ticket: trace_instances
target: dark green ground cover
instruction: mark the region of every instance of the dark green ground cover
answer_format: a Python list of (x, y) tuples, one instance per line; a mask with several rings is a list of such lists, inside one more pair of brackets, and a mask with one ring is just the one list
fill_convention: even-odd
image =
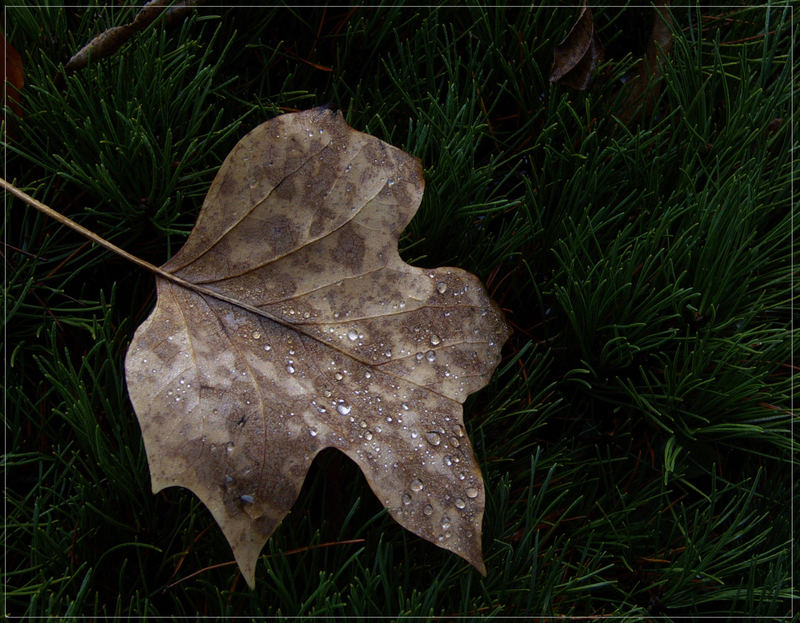
[(674, 9), (674, 45), (655, 107), (632, 125), (618, 119), (651, 26), (650, 9), (598, 8), (594, 17), (607, 54), (590, 89), (582, 94), (547, 82), (554, 49), (578, 14), (575, 9), (203, 9), (175, 28), (150, 27), (109, 58), (54, 83), (61, 65), (96, 32), (132, 19), (134, 8), (7, 8), (5, 33), (25, 61), (24, 114), (6, 148), (6, 179), (104, 237), (155, 264), (163, 263), (185, 240), (216, 169), (241, 135), (277, 113), (328, 103), (343, 110), (348, 122), (423, 159), (427, 188), (420, 210), (401, 240), (401, 255), (416, 266), (457, 265), (481, 276), (515, 328), (492, 384), (466, 401), (464, 417), (488, 486), (483, 540), (489, 576), (482, 578), (459, 558), (405, 532), (386, 514), (351, 461), (331, 450), (318, 457), (292, 513), (267, 544), (250, 592), (233, 565), (205, 569), (233, 557), (207, 510), (185, 489), (152, 494), (139, 428), (127, 397), (122, 368), (125, 346), (154, 303), (154, 278), (9, 197), (5, 215), (5, 612), (13, 615), (420, 616), (627, 615), (632, 620), (689, 615), (775, 619), (791, 615), (792, 417), (791, 264), (791, 52), (797, 28), (787, 4), (769, 7)]

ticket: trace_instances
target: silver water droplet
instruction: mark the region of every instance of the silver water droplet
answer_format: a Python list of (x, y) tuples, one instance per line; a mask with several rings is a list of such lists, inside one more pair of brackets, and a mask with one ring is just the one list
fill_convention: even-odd
[(473, 487), (470, 487), (466, 488), (465, 493), (467, 497), (473, 499), (477, 497), (479, 492), (477, 488)]
[(256, 340), (260, 339), (261, 335), (261, 333), (257, 331), (255, 331), (254, 333), (253, 331), (252, 337), (255, 341)]
[(343, 379), (343, 375), (341, 373), (337, 372), (336, 374), (335, 372), (334, 378), (339, 381)]
[(350, 341), (355, 341), (358, 339), (358, 335), (357, 331), (351, 329), (351, 330), (348, 331), (347, 336)]
[(430, 337), (430, 341), (431, 345), (435, 346), (441, 343), (441, 339), (435, 334)]
[(431, 445), (436, 446), (440, 445), (441, 441), (440, 435), (436, 431), (432, 431), (426, 433), (425, 437), (427, 442)]
[(423, 483), (418, 479), (415, 479), (411, 481), (410, 485), (410, 489), (415, 492), (417, 492), (421, 491), (424, 487)]
[(454, 501), (454, 505), (459, 509), (463, 509), (466, 505), (465, 501), (461, 498), (456, 498)]
[(423, 509), (423, 514), (426, 516), (431, 516), (433, 512), (433, 508), (430, 504), (426, 504), (424, 508)]
[(458, 438), (454, 437), (451, 437), (450, 440), (450, 444), (454, 447), (458, 447), (460, 446), (460, 442)]
[(415, 359), (418, 361), (420, 361), (422, 360), (424, 356), (422, 352), (417, 352), (415, 355)]
[(459, 437), (463, 438), (465, 434), (464, 428), (460, 425), (456, 424), (453, 429), (454, 433)]
[(449, 528), (451, 524), (449, 517), (445, 516), (442, 518), (441, 525), (442, 529), (446, 529), (445, 530)]
[(427, 361), (432, 362), (435, 360), (436, 356), (435, 352), (432, 350), (428, 350), (425, 355)]
[(443, 457), (443, 463), (447, 466), (451, 466), (453, 462), (451, 457), (448, 455), (447, 455)]
[(287, 365), (286, 369), (289, 374), (293, 374), (295, 373), (295, 369), (291, 363)]
[(444, 294), (445, 293), (447, 289), (447, 285), (443, 282), (439, 282), (437, 285), (437, 290), (440, 294)]
[(412, 501), (412, 497), (408, 494), (403, 494), (403, 495), (401, 499), (403, 504), (405, 505), (409, 505)]
[(317, 436), (317, 432), (316, 428), (312, 427), (309, 429), (309, 433), (311, 437), (315, 437)]
[(373, 438), (373, 436), (372, 432), (368, 430), (364, 434), (364, 438), (368, 441), (372, 440)]
[(244, 503), (249, 504), (253, 504), (254, 502), (254, 496), (247, 494), (245, 495), (241, 495), (239, 499)]
[(343, 403), (343, 402), (338, 404), (336, 408), (337, 408), (338, 413), (342, 415), (348, 415), (351, 411), (351, 406), (346, 403)]

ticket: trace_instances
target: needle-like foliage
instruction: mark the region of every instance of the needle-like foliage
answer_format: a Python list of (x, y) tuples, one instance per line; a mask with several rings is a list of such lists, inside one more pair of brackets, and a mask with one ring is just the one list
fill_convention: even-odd
[(419, 266), (457, 265), (480, 276), (515, 328), (493, 382), (465, 404), (465, 422), (487, 485), (483, 545), (488, 574), (484, 579), (460, 559), (397, 528), (353, 464), (331, 449), (317, 458), (291, 515), (269, 541), (260, 559), (252, 592), (239, 577), (227, 543), (205, 507), (185, 489), (152, 494), (141, 435), (125, 389), (122, 361), (134, 329), (154, 305), (154, 277), (90, 243), (8, 195), (3, 225), (5, 270), (5, 521), (4, 612), (14, 616), (247, 616), (458, 617), (600, 615), (639, 620), (693, 616), (784, 618), (792, 615), (792, 459), (792, 390), (795, 373), (792, 346), (792, 57), (797, 28), (789, 3), (754, 7), (675, 8), (671, 11), (673, 44), (646, 107), (627, 121), (621, 114), (656, 12), (639, 8), (594, 8), (595, 28), (607, 54), (589, 89), (581, 93), (547, 81), (554, 51), (577, 16), (576, 8), (199, 8), (187, 19), (166, 29), (158, 20), (111, 55), (67, 76), (63, 63), (95, 34), (133, 19), (135, 8), (5, 7), (6, 38), (20, 53), (26, 70), (19, 119), (7, 108), (6, 179), (98, 234), (152, 263), (161, 264), (183, 244), (219, 164), (241, 135), (275, 114), (329, 104), (343, 111), (348, 123), (423, 159), (427, 186), (419, 212), (399, 242), (404, 260)]

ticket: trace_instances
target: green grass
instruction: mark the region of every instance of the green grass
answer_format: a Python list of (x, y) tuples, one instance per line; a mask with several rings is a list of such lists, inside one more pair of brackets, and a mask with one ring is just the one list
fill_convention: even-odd
[(691, 616), (790, 618), (797, 594), (792, 584), (793, 439), (792, 235), (791, 96), (797, 23), (787, 4), (766, 7), (674, 8), (674, 42), (653, 111), (628, 127), (618, 117), (650, 28), (650, 9), (596, 8), (595, 21), (607, 55), (588, 91), (580, 93), (547, 82), (554, 47), (570, 29), (575, 8), (202, 9), (173, 29), (153, 25), (109, 57), (54, 83), (66, 60), (97, 32), (132, 19), (133, 8), (7, 8), (6, 34), (25, 64), (24, 115), (6, 143), (6, 180), (141, 258), (159, 265), (181, 248), (219, 164), (241, 136), (274, 114), (328, 103), (343, 110), (348, 123), (420, 157), (426, 170), (426, 196), (400, 243), (403, 258), (421, 266), (456, 265), (480, 275), (515, 329), (490, 387), (468, 398), (464, 417), (488, 486), (483, 541), (488, 573), (484, 579), (460, 559), (406, 532), (385, 513), (354, 464), (330, 449), (316, 460), (293, 511), (266, 545), (251, 592), (233, 567), (230, 549), (205, 507), (185, 489), (152, 494), (140, 431), (126, 393), (122, 363), (129, 338), (154, 304), (154, 278), (8, 196), (5, 217), (5, 562), (3, 611), (14, 616), (318, 616), (467, 617), (612, 614), (634, 620)]

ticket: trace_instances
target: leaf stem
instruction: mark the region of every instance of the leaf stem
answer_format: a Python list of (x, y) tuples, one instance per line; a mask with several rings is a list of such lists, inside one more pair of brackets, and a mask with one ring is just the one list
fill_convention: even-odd
[(247, 310), (295, 330), (299, 329), (286, 321), (263, 310), (210, 289), (185, 280), (124, 250), (32, 197), (0, 177), (0, 186), (21, 200), (62, 224), (72, 229), (86, 238), (160, 277), (201, 294), (207, 295)]
[(148, 270), (167, 278), (172, 277), (156, 266), (131, 254), (89, 230), (22, 191), (4, 179), (0, 177), (0, 185), (9, 192), (36, 209), (62, 224), (70, 228), (99, 245)]

